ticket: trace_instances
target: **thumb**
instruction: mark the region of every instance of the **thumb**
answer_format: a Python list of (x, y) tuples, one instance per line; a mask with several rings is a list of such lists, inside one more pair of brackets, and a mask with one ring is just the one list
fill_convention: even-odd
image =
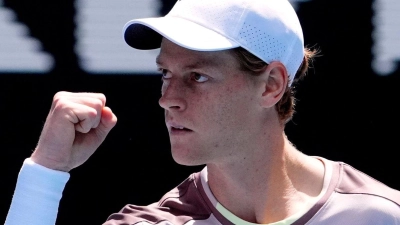
[(100, 139), (104, 140), (112, 128), (116, 125), (117, 121), (117, 117), (115, 115), (109, 107), (105, 107), (102, 109), (100, 123), (98, 127), (95, 129), (94, 129), (96, 133)]

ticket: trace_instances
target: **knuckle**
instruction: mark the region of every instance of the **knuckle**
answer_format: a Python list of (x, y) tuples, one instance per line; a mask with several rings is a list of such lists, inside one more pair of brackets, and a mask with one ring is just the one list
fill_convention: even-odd
[(54, 95), (53, 99), (58, 99), (63, 96), (64, 96), (69, 92), (64, 91), (60, 91), (58, 92)]
[(60, 93), (59, 95), (58, 93), (54, 95), (53, 100), (53, 104), (56, 104), (61, 98)]
[(99, 94), (99, 99), (102, 101), (103, 105), (106, 101), (106, 96), (104, 94), (100, 93)]
[(61, 92), (57, 92), (53, 97), (53, 105), (55, 106), (59, 104), (61, 104), (59, 103), (65, 101), (66, 96), (65, 95), (66, 92), (62, 91)]
[(87, 112), (87, 115), (89, 119), (93, 119), (97, 117), (98, 113), (98, 111), (94, 109), (90, 110)]
[(96, 110), (100, 110), (104, 105), (103, 101), (99, 100), (101, 99), (97, 99), (93, 101), (93, 106)]
[(53, 106), (54, 104), (54, 110), (56, 111), (60, 111), (60, 110), (62, 111), (68, 108), (68, 101), (64, 98), (60, 97), (60, 98), (55, 99)]

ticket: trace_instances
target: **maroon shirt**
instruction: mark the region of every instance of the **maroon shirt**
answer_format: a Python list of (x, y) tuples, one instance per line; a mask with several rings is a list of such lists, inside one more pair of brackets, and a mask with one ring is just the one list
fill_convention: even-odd
[[(342, 162), (335, 162), (321, 158), (325, 165), (325, 183), (324, 192), (318, 201), (306, 212), (291, 225), (300, 225), (304, 224), (311, 225), (321, 224), (328, 225), (400, 225), (400, 192), (387, 186), (365, 174)], [(103, 225), (131, 225), (136, 224), (181, 225), (186, 224), (203, 225), (207, 224), (218, 225), (228, 225), (235, 224), (227, 218), (216, 208), (216, 204), (219, 204), (211, 192), (207, 184), (207, 168), (205, 167), (202, 171), (191, 175), (184, 181), (174, 189), (164, 195), (159, 202), (146, 206), (127, 205), (119, 212), (111, 215)]]

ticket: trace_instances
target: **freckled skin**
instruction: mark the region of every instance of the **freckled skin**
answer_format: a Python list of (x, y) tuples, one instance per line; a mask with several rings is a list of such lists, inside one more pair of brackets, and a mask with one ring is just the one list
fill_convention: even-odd
[[(171, 149), (173, 157), (177, 163), (188, 165), (197, 165), (220, 162), (228, 160), (233, 161), (242, 160), (247, 153), (242, 150), (251, 146), (252, 137), (259, 134), (264, 129), (259, 121), (265, 116), (264, 110), (257, 101), (257, 90), (255, 86), (254, 77), (239, 70), (237, 61), (229, 51), (209, 52), (201, 52), (185, 49), (169, 41), (164, 39), (161, 46), (161, 50), (157, 60), (160, 68), (166, 71), (168, 78), (163, 80), (162, 95), (159, 101), (160, 105), (165, 109), (166, 120), (172, 120), (193, 131), (187, 135), (179, 136), (170, 135)], [(205, 82), (200, 83), (193, 79), (193, 73), (197, 73), (208, 78)]]

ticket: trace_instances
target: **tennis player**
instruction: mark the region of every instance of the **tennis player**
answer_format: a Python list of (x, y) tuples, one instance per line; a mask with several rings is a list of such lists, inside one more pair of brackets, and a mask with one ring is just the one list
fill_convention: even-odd
[[(165, 111), (165, 122), (169, 133), (172, 156), (177, 163), (184, 165), (205, 165), (202, 170), (191, 175), (174, 189), (162, 196), (158, 202), (144, 206), (128, 204), (119, 211), (110, 215), (103, 225), (172, 225), (238, 224), (309, 225), (391, 225), (400, 224), (400, 192), (385, 185), (345, 163), (303, 154), (290, 142), (284, 132), (285, 124), (292, 118), (295, 102), (293, 90), (297, 80), (303, 77), (316, 51), (304, 48), (303, 33), (297, 15), (287, 0), (179, 0), (166, 17), (131, 20), (123, 27), (125, 41), (133, 48), (146, 50), (160, 48), (156, 62), (163, 79), (159, 104)], [(84, 163), (96, 150), (116, 123), (118, 119), (106, 105), (106, 97), (99, 93), (80, 93), (58, 92), (55, 96), (36, 149), (30, 158), (25, 160), (20, 172), (11, 206), (6, 221), (6, 225), (53, 225), (56, 220), (59, 202), (64, 188), (69, 178), (69, 171)]]

